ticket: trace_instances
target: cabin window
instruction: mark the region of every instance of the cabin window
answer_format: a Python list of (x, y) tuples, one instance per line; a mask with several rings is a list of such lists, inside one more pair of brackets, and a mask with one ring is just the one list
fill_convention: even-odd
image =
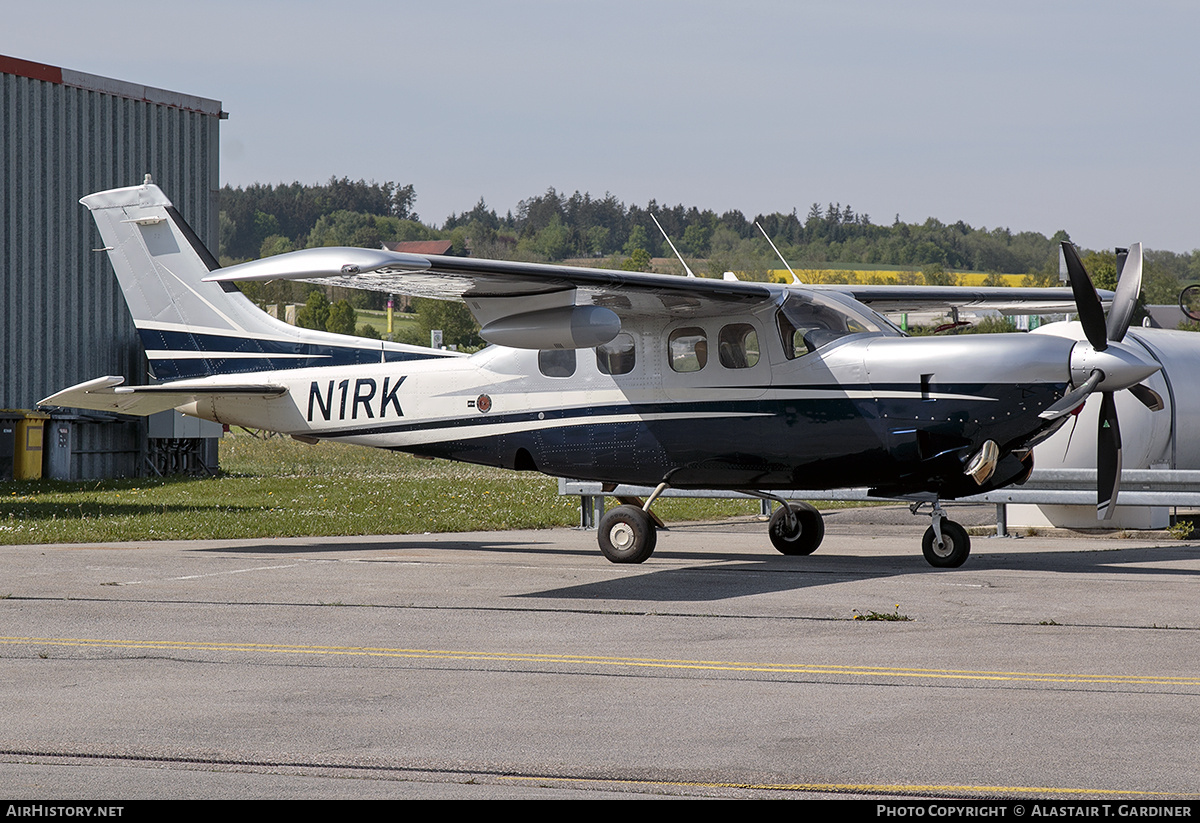
[(685, 327), (674, 330), (669, 336), (668, 347), (670, 366), (674, 371), (684, 373), (699, 371), (704, 368), (707, 362), (707, 340), (704, 330), (698, 327)]
[(724, 367), (730, 369), (752, 368), (757, 364), (760, 354), (757, 332), (753, 325), (744, 323), (725, 325), (720, 331), (718, 344), (720, 364)]
[(602, 374), (615, 375), (622, 375), (630, 373), (635, 367), (635, 341), (631, 334), (621, 332), (612, 341), (596, 348), (596, 356), (597, 368)]
[(574, 349), (546, 349), (538, 351), (538, 366), (540, 371), (544, 376), (556, 378), (571, 377), (576, 371), (576, 353)]

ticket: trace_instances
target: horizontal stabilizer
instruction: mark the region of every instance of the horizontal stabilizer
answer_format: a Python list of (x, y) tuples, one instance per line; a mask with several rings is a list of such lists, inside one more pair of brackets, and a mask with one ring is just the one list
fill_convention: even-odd
[(160, 385), (124, 387), (124, 377), (106, 376), (81, 383), (41, 400), (37, 406), (87, 409), (139, 416), (146, 416), (192, 403), (203, 397), (238, 395), (242, 396), (275, 397), (286, 393), (286, 387), (268, 384), (226, 384), (178, 382)]

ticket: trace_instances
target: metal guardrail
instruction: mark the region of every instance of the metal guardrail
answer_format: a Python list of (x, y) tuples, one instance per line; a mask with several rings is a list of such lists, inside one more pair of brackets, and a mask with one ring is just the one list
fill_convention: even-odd
[[(1007, 504), (1096, 506), (1097, 471), (1093, 469), (1043, 469), (1034, 471), (1026, 483), (978, 495), (956, 499), (950, 503), (991, 503), (997, 505), (997, 536), (1007, 536)], [(1121, 477), (1120, 505), (1152, 507), (1200, 507), (1200, 470), (1123, 470)], [(601, 483), (559, 478), (559, 494), (566, 496), (579, 496), (581, 500), (580, 526), (594, 530), (604, 512), (604, 497), (648, 497), (653, 491), (652, 487), (621, 485), (605, 491)], [(865, 488), (830, 490), (800, 490), (772, 491), (774, 495), (786, 499), (835, 501), (912, 502), (908, 499), (870, 496)], [(747, 499), (746, 494), (735, 491), (668, 489), (661, 496), (721, 499)], [(763, 514), (770, 514), (771, 501), (763, 500)]]

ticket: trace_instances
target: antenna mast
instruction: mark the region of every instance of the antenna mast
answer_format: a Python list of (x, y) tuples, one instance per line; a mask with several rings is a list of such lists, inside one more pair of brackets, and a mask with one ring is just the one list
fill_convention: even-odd
[(653, 213), (649, 213), (664, 238), (683, 266), (686, 272), (687, 277), (695, 278), (696, 277), (674, 245), (665, 231)]
[(771, 246), (779, 258), (785, 265), (792, 276), (792, 284), (801, 284), (800, 280), (794, 271), (780, 252), (769, 236), (757, 220), (755, 224)]

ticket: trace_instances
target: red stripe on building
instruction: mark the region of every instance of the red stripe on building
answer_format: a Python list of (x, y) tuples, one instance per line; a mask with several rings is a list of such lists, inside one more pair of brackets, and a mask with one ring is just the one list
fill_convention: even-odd
[(8, 56), (0, 55), (0, 72), (59, 84), (63, 82), (61, 68)]

